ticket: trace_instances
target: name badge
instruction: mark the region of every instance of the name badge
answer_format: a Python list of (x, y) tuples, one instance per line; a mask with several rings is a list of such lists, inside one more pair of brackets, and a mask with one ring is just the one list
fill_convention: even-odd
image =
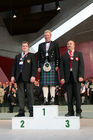
[(19, 65), (23, 65), (23, 61), (21, 61), (20, 60)]
[(72, 71), (72, 68), (70, 68), (70, 71)]

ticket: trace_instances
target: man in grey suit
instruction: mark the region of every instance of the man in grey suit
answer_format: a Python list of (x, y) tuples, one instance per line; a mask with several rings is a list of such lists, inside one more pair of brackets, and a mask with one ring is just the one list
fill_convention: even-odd
[(74, 116), (73, 99), (73, 97), (75, 97), (76, 103), (76, 116), (82, 117), (81, 116), (81, 112), (82, 112), (81, 108), (80, 95), (80, 87), (82, 80), (83, 82), (84, 74), (84, 63), (82, 53), (80, 52), (75, 51), (75, 42), (71, 40), (67, 42), (67, 47), (68, 51), (64, 54), (61, 57), (60, 68), (60, 72), (61, 82), (62, 84), (66, 84), (67, 95), (68, 99), (68, 113), (64, 116)]

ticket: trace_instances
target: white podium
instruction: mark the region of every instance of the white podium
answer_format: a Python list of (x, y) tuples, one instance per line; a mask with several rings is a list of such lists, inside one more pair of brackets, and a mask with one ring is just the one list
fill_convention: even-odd
[(47, 129), (52, 130), (61, 130), (65, 129), (68, 130), (75, 129), (73, 130), (77, 129), (76, 130), (80, 129), (80, 118), (75, 116), (71, 117), (58, 116), (58, 106), (54, 106), (54, 105), (52, 106), (34, 106), (34, 117), (13, 117), (12, 120), (12, 129), (18, 129), (25, 130), (23, 129), (39, 130), (43, 130)]
[(58, 116), (58, 106), (56, 105), (49, 105), (51, 106), (47, 105), (42, 105), (40, 106), (34, 106), (33, 108), (33, 112), (34, 118), (43, 118), (41, 117), (45, 118), (54, 117)]

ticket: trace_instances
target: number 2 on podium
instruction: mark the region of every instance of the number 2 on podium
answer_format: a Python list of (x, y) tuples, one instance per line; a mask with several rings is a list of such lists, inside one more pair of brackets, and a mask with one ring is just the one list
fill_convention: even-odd
[(26, 121), (22, 120), (19, 122), (21, 123), (20, 127), (23, 128), (24, 128), (24, 124), (25, 122)]

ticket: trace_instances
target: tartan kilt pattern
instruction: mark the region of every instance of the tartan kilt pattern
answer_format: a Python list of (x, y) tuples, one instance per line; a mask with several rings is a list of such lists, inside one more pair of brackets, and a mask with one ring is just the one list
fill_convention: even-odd
[(51, 71), (47, 72), (46, 73), (43, 69), (43, 64), (41, 64), (41, 68), (40, 79), (40, 84), (43, 86), (54, 86), (58, 85), (59, 81), (58, 83), (58, 74), (55, 70), (55, 63), (51, 62), (53, 63), (49, 63), (51, 64)]

